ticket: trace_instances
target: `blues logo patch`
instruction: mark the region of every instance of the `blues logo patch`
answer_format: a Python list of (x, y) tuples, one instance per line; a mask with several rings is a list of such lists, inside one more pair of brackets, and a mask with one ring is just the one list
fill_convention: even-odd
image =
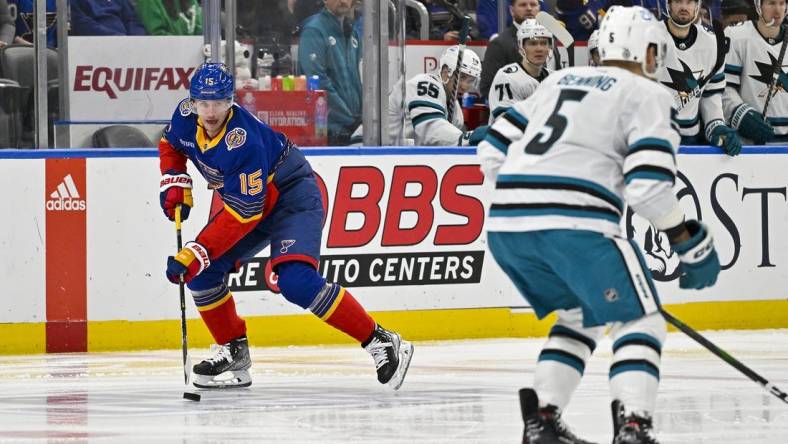
[(185, 99), (180, 102), (179, 107), (179, 111), (182, 116), (189, 116), (192, 112), (192, 108), (191, 104), (190, 99)]
[(245, 143), (247, 136), (246, 131), (242, 128), (235, 128), (226, 134), (225, 139), (225, 143), (227, 146), (227, 150), (230, 151), (241, 146)]

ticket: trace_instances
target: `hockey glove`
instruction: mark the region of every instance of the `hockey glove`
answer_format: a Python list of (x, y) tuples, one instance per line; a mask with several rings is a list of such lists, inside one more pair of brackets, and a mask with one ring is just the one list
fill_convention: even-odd
[(175, 217), (175, 209), (178, 205), (182, 205), (181, 215), (182, 220), (186, 220), (189, 215), (190, 209), (193, 205), (192, 190), (192, 178), (186, 173), (178, 173), (169, 171), (162, 176), (160, 183), (160, 204), (165, 214), (170, 220), (174, 221)]
[(681, 264), (681, 276), (679, 282), (680, 287), (686, 289), (701, 289), (713, 285), (716, 281), (721, 268), (717, 254), (714, 248), (712, 236), (705, 225), (695, 220), (689, 220), (684, 223), (691, 237), (691, 239), (672, 245), (673, 250), (678, 253)]
[(477, 146), (485, 137), (489, 129), (489, 125), (483, 125), (476, 128), (472, 131), (465, 133), (465, 138), (467, 138), (467, 144), (471, 146)]
[(741, 135), (746, 138), (752, 140), (755, 145), (762, 145), (774, 139), (774, 129), (764, 118), (762, 114), (758, 112), (746, 103), (743, 103), (736, 108), (731, 117), (731, 125), (738, 130)]
[(184, 282), (188, 283), (196, 276), (210, 266), (210, 260), (207, 250), (200, 244), (196, 242), (189, 242), (174, 256), (168, 256), (166, 275), (169, 280), (174, 283), (179, 283), (180, 276), (183, 276)]
[(741, 141), (734, 129), (724, 124), (720, 118), (707, 123), (705, 133), (707, 139), (711, 144), (722, 148), (729, 156), (735, 156), (739, 154), (741, 150)]

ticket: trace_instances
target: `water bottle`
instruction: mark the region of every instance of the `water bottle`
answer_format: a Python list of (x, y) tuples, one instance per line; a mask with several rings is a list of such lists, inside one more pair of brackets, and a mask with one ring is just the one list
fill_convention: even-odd
[(307, 78), (307, 89), (308, 91), (312, 91), (319, 90), (320, 86), (320, 80), (318, 75), (312, 75)]
[(315, 135), (321, 142), (325, 142), (327, 137), (327, 118), (328, 113), (327, 100), (325, 96), (319, 96), (316, 103), (315, 110)]

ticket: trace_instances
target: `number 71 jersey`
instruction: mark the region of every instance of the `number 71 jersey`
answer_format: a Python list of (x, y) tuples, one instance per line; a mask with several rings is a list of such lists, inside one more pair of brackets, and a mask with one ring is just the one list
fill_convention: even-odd
[(487, 178), (496, 182), (487, 229), (491, 231), (524, 231), (554, 229), (584, 229), (612, 235), (620, 235), (619, 223), (627, 201), (647, 213), (662, 215), (670, 210), (668, 199), (654, 198), (662, 193), (670, 194), (676, 173), (675, 154), (680, 137), (673, 117), (672, 98), (668, 91), (651, 80), (614, 67), (574, 67), (553, 73), (542, 82), (528, 99), (518, 103), (496, 120), (477, 152)]

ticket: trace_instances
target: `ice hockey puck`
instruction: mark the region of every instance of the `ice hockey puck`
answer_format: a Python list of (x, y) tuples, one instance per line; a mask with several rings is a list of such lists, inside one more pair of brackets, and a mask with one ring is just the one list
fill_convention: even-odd
[(200, 394), (185, 392), (183, 394), (183, 398), (186, 399), (198, 402), (202, 399)]

